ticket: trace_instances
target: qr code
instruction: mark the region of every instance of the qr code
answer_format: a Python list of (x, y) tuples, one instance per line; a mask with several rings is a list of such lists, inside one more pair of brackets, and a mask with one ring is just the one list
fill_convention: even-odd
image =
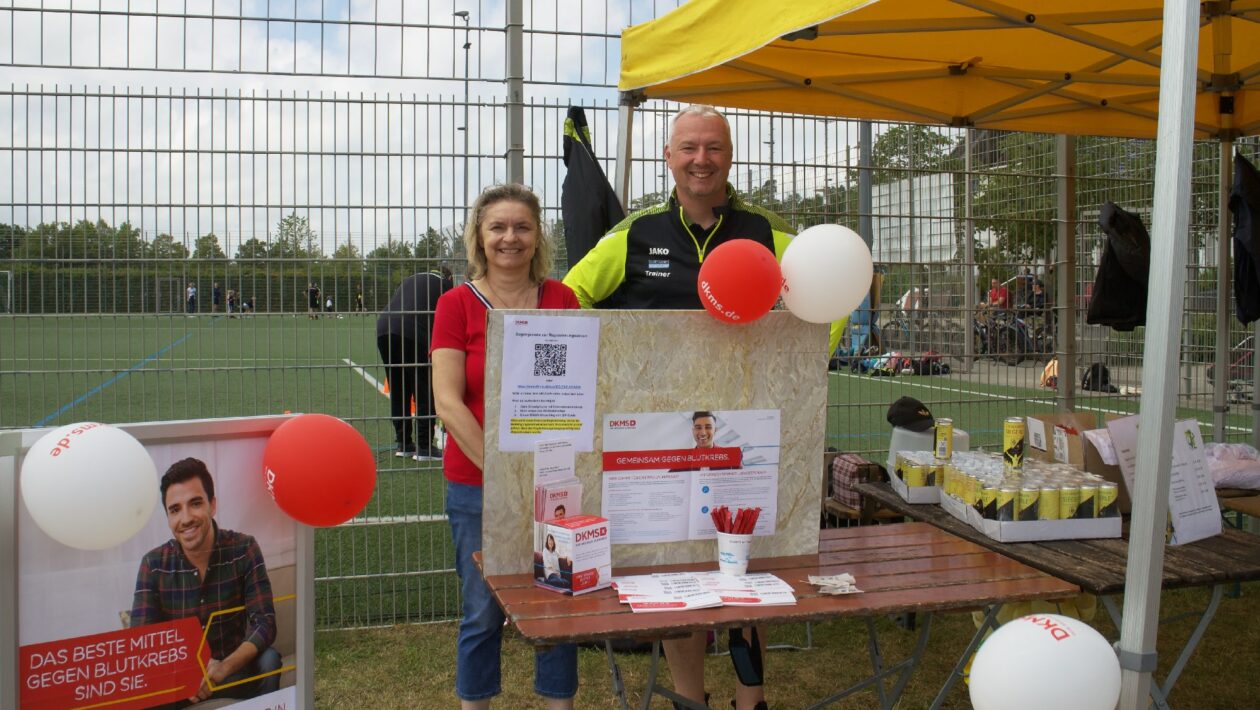
[(534, 376), (551, 377), (566, 376), (567, 344), (554, 344), (536, 343), (534, 357)]

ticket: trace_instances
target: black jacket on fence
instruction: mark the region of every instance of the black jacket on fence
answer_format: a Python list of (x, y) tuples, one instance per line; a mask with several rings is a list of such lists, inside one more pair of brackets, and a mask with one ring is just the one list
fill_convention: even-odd
[(570, 268), (579, 261), (609, 229), (624, 219), (625, 212), (594, 154), (584, 110), (580, 107), (570, 106), (564, 126), (563, 161), (567, 170), (562, 186), (561, 205), (567, 253), (567, 264)]
[(1111, 201), (1103, 205), (1098, 221), (1106, 236), (1104, 251), (1097, 271), (1086, 319), (1087, 323), (1105, 325), (1121, 331), (1128, 331), (1145, 324), (1151, 242), (1148, 232), (1139, 217), (1120, 208)]
[(1233, 256), (1234, 266), (1233, 279), (1237, 318), (1244, 325), (1260, 318), (1260, 172), (1240, 153), (1236, 153), (1234, 160), (1234, 180), (1229, 202), (1229, 207), (1234, 216), (1233, 245)]

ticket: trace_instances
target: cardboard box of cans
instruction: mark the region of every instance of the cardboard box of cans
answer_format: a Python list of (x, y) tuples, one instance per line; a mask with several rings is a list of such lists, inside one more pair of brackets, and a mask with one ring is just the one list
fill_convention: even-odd
[(958, 452), (949, 461), (938, 461), (939, 469), (934, 479), (941, 487), (941, 504), (944, 509), (994, 539), (1003, 542), (1120, 537), (1121, 519), (1117, 484), (1067, 464), (1025, 460), (1009, 461), (1010, 457), (982, 452)]
[(908, 502), (916, 504), (930, 504), (940, 502), (940, 486), (938, 481), (941, 460), (935, 458), (934, 451), (903, 451), (896, 454), (893, 472), (890, 478), (893, 489)]

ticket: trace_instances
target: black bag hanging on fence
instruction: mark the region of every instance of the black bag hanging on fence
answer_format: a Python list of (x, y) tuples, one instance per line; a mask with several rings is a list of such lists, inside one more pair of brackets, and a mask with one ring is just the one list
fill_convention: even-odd
[(1234, 272), (1234, 290), (1237, 318), (1244, 325), (1260, 318), (1260, 258), (1260, 213), (1260, 174), (1252, 164), (1238, 152), (1234, 158), (1234, 180), (1228, 206), (1234, 215), (1233, 246)]
[(570, 267), (577, 263), (609, 229), (624, 219), (625, 213), (595, 156), (584, 111), (580, 106), (570, 106), (564, 126), (563, 147), (563, 161), (567, 170), (562, 186), (561, 203), (564, 226), (567, 262)]
[(1145, 324), (1150, 253), (1150, 237), (1139, 217), (1120, 208), (1110, 201), (1103, 205), (1098, 221), (1107, 237), (1103, 253), (1095, 279), (1086, 319), (1087, 323), (1106, 325), (1121, 331), (1128, 331)]

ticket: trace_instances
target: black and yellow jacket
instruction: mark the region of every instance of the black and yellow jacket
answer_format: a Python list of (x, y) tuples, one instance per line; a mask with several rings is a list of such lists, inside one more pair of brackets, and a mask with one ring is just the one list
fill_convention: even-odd
[[(706, 255), (719, 245), (735, 239), (751, 239), (767, 247), (780, 259), (795, 232), (782, 218), (767, 210), (745, 203), (728, 183), (726, 205), (715, 210), (718, 220), (711, 229), (705, 230), (687, 220), (682, 207), (672, 193), (668, 202), (633, 213), (611, 229), (581, 261), (574, 265), (564, 279), (584, 308), (619, 309), (699, 309), (703, 308), (697, 289), (699, 269)], [(844, 321), (832, 324), (831, 352), (838, 344)]]

